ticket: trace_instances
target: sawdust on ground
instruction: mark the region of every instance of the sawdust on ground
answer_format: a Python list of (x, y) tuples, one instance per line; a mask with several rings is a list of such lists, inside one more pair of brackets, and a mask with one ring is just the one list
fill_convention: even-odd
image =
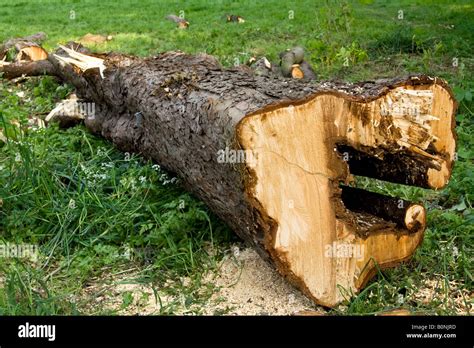
[[(164, 314), (169, 313), (164, 308), (172, 309), (171, 313), (175, 315), (188, 314), (213, 315), (217, 314), (238, 315), (290, 315), (308, 311), (315, 314), (324, 314), (324, 310), (316, 305), (295, 288), (288, 283), (267, 263), (252, 249), (248, 248), (241, 249), (235, 244), (230, 252), (221, 262), (217, 272), (210, 272), (203, 277), (203, 284), (212, 284), (217, 288), (205, 303), (186, 305), (186, 299), (178, 294), (171, 295), (154, 290), (148, 285), (138, 284), (126, 279), (133, 279), (133, 274), (124, 275), (123, 279), (115, 279), (112, 286), (102, 283), (92, 284), (85, 289), (85, 296), (95, 298), (90, 304), (90, 309), (97, 308), (99, 304), (104, 308), (118, 310), (118, 314), (131, 315), (143, 315)], [(120, 308), (123, 303), (123, 294), (128, 293), (133, 294), (133, 302), (124, 308)], [(190, 280), (186, 278), (180, 279), (185, 287)], [(98, 293), (102, 295), (93, 296)]]
[[(109, 281), (101, 280), (90, 284), (84, 291), (84, 297), (91, 299), (88, 304), (92, 314), (95, 308), (109, 309), (123, 315), (157, 315), (162, 314), (185, 315), (325, 315), (325, 309), (316, 305), (282, 278), (275, 269), (262, 259), (253, 249), (243, 248), (239, 244), (234, 246), (221, 262), (217, 272), (210, 272), (202, 277), (202, 289), (206, 290), (206, 285), (212, 284), (212, 294), (204, 301), (197, 303), (187, 303), (186, 296), (178, 290), (173, 294), (154, 289), (150, 285), (134, 283), (134, 272), (124, 272), (119, 278), (115, 277)], [(443, 287), (443, 282), (431, 279), (426, 279), (416, 293), (412, 295), (412, 300), (425, 304), (435, 301), (444, 301), (444, 296), (448, 296), (450, 308), (460, 315), (472, 314), (472, 304), (473, 294), (454, 282), (450, 282), (448, 293)], [(123, 295), (127, 293), (132, 294), (133, 300), (127, 306), (123, 306)], [(190, 278), (181, 278), (180, 283), (185, 287), (191, 283)], [(346, 306), (340, 305), (339, 310), (344, 313)], [(173, 281), (166, 285), (173, 287)], [(409, 315), (410, 311), (406, 311), (405, 315)]]

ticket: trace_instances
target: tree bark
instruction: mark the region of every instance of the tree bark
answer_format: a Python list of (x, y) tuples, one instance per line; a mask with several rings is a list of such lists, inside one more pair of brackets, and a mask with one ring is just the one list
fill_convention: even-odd
[[(359, 291), (374, 274), (376, 267), (389, 267), (409, 258), (422, 240), (426, 223), (424, 207), (403, 201), (406, 207), (416, 207), (409, 211), (395, 211), (391, 219), (392, 199), (366, 194), (367, 204), (383, 205), (390, 208), (356, 209), (361, 203), (354, 189), (339, 187), (352, 181), (350, 158), (345, 158), (344, 148), (383, 162), (380, 166), (395, 167), (399, 177), (415, 177), (406, 183), (437, 189), (447, 184), (453, 164), (455, 141), (453, 128), (456, 103), (444, 81), (423, 76), (417, 76), (352, 84), (336, 82), (311, 83), (268, 76), (257, 76), (241, 68), (223, 69), (213, 57), (172, 52), (145, 59), (116, 54), (100, 55), (106, 68), (102, 79), (98, 69), (88, 68), (81, 72), (60, 58), (69, 55), (61, 49), (57, 55), (50, 55), (49, 60), (60, 78), (76, 87), (78, 97), (95, 104), (95, 113), (86, 116), (85, 124), (90, 130), (110, 140), (123, 151), (136, 152), (157, 162), (180, 177), (186, 188), (201, 199), (243, 239), (256, 248), (261, 256), (272, 262), (282, 274), (319, 304), (333, 307), (351, 293)], [(375, 170), (372, 176), (390, 180), (394, 177)], [(416, 111), (413, 118), (408, 111), (399, 107), (409, 107)], [(415, 169), (406, 163), (421, 163)], [(413, 223), (405, 224), (399, 221), (408, 218)], [(384, 155), (392, 161), (383, 161)]]
[(0, 74), (3, 74), (3, 77), (7, 79), (12, 79), (23, 76), (23, 75), (28, 76), (54, 75), (56, 75), (56, 71), (52, 64), (47, 60), (41, 60), (32, 62), (22, 63), (0, 64)]

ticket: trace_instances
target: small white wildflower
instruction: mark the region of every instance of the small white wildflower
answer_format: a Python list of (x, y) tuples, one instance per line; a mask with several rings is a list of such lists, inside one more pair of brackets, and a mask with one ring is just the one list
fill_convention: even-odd
[(74, 199), (70, 199), (69, 203), (68, 204), (68, 208), (71, 209), (75, 209), (76, 207), (76, 203)]
[(101, 147), (100, 146), (97, 150), (97, 156), (104, 156), (106, 153), (105, 149)]
[(155, 164), (153, 166), (152, 164), (152, 169), (157, 170), (155, 171), (159, 171), (161, 167), (159, 166), (161, 165)]
[(22, 161), (21, 160), (21, 156), (20, 153), (17, 153), (15, 157), (15, 161), (18, 162)]
[(104, 163), (103, 163), (100, 165), (104, 168), (112, 168), (114, 167), (114, 163), (112, 162), (106, 162)]
[(103, 177), (103, 175), (99, 173), (94, 173), (90, 176), (92, 177), (90, 178), (97, 179), (101, 180)]
[(82, 170), (86, 176), (90, 176), (91, 174), (91, 169), (87, 167), (82, 164), (80, 164), (80, 166)]
[(127, 186), (128, 181), (127, 178), (121, 178), (120, 180), (120, 184), (123, 186)]
[(125, 187), (126, 188), (130, 188), (131, 190), (135, 190), (136, 188), (136, 180), (133, 178), (129, 177), (125, 177), (120, 180), (121, 185)]
[(455, 246), (453, 246), (452, 249), (452, 253), (454, 258), (457, 258), (459, 255), (459, 251), (457, 247)]
[(145, 176), (141, 176), (140, 175), (139, 180), (142, 184), (146, 182), (146, 177)]
[(185, 307), (186, 305), (186, 298), (184, 294), (181, 294), (179, 297), (180, 302), (181, 306)]
[(121, 256), (128, 260), (131, 260), (132, 257), (131, 257), (133, 250), (129, 245), (126, 245), (124, 249), (125, 249)]
[(396, 303), (399, 305), (403, 304), (404, 302), (404, 296), (402, 294), (398, 294), (396, 299)]

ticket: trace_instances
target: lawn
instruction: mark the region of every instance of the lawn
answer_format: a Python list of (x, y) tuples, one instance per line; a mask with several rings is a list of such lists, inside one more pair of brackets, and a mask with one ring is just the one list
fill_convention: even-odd
[[(457, 115), (457, 159), (450, 185), (438, 192), (360, 178), (359, 186), (405, 199), (421, 201), (429, 210), (426, 238), (412, 260), (398, 268), (380, 272), (364, 291), (331, 310), (330, 314), (375, 314), (389, 309), (402, 307), (416, 313), (443, 314), (470, 313), (472, 304), (474, 213), (474, 102), (473, 58), (474, 4), (470, 1), (371, 1), (310, 0), (290, 1), (271, 0), (105, 1), (0, 1), (0, 41), (44, 31), (49, 36), (44, 47), (51, 51), (59, 44), (78, 39), (87, 33), (113, 35), (113, 40), (91, 47), (97, 51), (114, 51), (142, 56), (172, 50), (215, 55), (225, 67), (244, 63), (254, 56), (276, 60), (279, 52), (296, 45), (303, 46), (319, 80), (338, 79), (353, 81), (399, 76), (411, 73), (423, 73), (447, 79), (459, 103)], [(118, 314), (141, 299), (129, 290), (116, 295), (111, 286), (96, 286), (124, 279), (152, 288), (155, 302), (160, 304), (155, 314), (201, 313), (219, 288), (206, 274), (219, 272), (219, 263), (240, 242), (223, 222), (219, 221), (204, 205), (180, 186), (180, 181), (156, 165), (131, 154), (120, 153), (109, 143), (90, 134), (82, 125), (63, 131), (54, 126), (37, 130), (26, 127), (31, 118), (44, 116), (73, 91), (50, 77), (40, 77), (21, 82), (0, 81), (0, 127), (8, 141), (0, 141), (0, 238), (5, 243), (39, 246), (39, 257), (35, 259), (0, 258), (0, 315), (39, 314)], [(179, 30), (164, 16), (182, 11), (191, 24), (188, 30)], [(225, 14), (240, 14), (246, 20), (244, 24), (226, 23)], [(113, 298), (119, 305), (112, 307), (96, 299)], [(422, 299), (420, 290), (430, 292)]]

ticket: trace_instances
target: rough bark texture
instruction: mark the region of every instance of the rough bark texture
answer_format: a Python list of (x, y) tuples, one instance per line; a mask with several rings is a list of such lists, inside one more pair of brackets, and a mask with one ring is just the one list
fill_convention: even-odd
[(54, 75), (56, 75), (56, 71), (52, 64), (47, 60), (40, 60), (42, 61), (37, 61), (25, 63), (14, 63), (6, 65), (0, 65), (0, 73), (3, 73), (3, 77), (8, 79), (12, 79), (23, 76), (23, 75), (28, 76)]
[[(374, 258), (383, 267), (392, 266), (409, 257), (422, 240), (425, 222), (410, 233), (403, 224), (393, 227), (393, 221), (400, 221), (406, 212), (394, 211), (395, 217), (391, 217), (389, 210), (393, 208), (392, 200), (373, 195), (369, 198), (387, 208), (373, 208), (360, 218), (366, 223), (370, 219), (371, 231), (358, 225), (353, 188), (342, 189), (342, 198), (339, 181), (348, 182), (349, 172), (368, 156), (375, 156), (378, 139), (355, 134), (349, 126), (347, 139), (339, 134), (331, 123), (343, 122), (346, 111), (361, 130), (367, 129), (367, 134), (379, 132), (378, 136), (389, 140), (381, 146), (383, 154), (394, 156), (395, 168), (388, 172), (380, 165), (369, 168), (375, 178), (388, 179), (410, 176), (414, 178), (394, 181), (428, 187), (440, 187), (444, 185), (451, 170), (453, 149), (444, 142), (435, 149), (427, 148), (431, 138), (422, 141), (420, 148), (409, 144), (404, 151), (396, 141), (414, 141), (411, 134), (421, 127), (411, 122), (405, 137), (403, 129), (395, 127), (395, 113), (383, 118), (393, 129), (375, 126), (372, 117), (377, 114), (374, 102), (385, 97), (400, 87), (407, 88), (400, 100), (409, 97), (417, 86), (439, 86), (450, 103), (447, 109), (448, 131), (437, 124), (437, 133), (446, 134), (453, 140), (454, 99), (443, 81), (423, 76), (415, 76), (353, 84), (338, 82), (312, 83), (269, 76), (257, 76), (245, 68), (223, 69), (214, 58), (206, 55), (189, 55), (179, 52), (169, 52), (145, 59), (115, 54), (101, 55), (106, 67), (104, 79), (95, 68), (81, 72), (52, 55), (48, 56), (55, 75), (76, 87), (78, 96), (83, 100), (95, 103), (95, 114), (87, 116), (84, 123), (90, 130), (110, 140), (123, 151), (136, 152), (155, 161), (181, 177), (186, 188), (201, 199), (244, 240), (255, 247), (262, 257), (275, 263), (279, 271), (319, 303), (332, 307), (343, 298), (336, 294), (340, 281), (354, 291), (359, 290), (374, 273), (375, 265), (367, 265)], [(319, 135), (334, 135), (334, 139), (324, 139), (324, 147), (320, 151), (329, 159), (331, 175), (322, 175), (299, 167), (298, 172), (312, 177), (319, 175), (329, 182), (328, 196), (335, 211), (335, 223), (328, 234), (330, 243), (346, 243), (346, 236), (356, 231), (364, 231), (348, 241), (368, 248), (363, 259), (350, 261), (324, 260), (322, 255), (302, 255), (302, 260), (320, 258), (320, 269), (310, 269), (315, 273), (324, 273), (321, 282), (309, 282), (300, 266), (292, 264), (295, 253), (277, 250), (279, 221), (268, 212), (268, 204), (257, 198), (256, 192), (261, 179), (257, 173), (260, 169), (244, 163), (219, 163), (219, 153), (226, 150), (250, 149), (243, 143), (246, 126), (246, 141), (253, 142), (250, 129), (258, 123), (244, 123), (255, 115), (264, 122), (267, 116), (276, 122), (275, 111), (284, 110), (291, 115), (296, 108), (298, 116), (309, 118), (319, 106), (324, 114)], [(442, 163), (446, 176), (429, 181), (430, 170), (436, 170), (437, 163)], [(347, 165), (338, 156), (337, 148), (351, 152), (352, 158)], [(331, 119), (331, 112), (337, 103), (338, 121)], [(318, 239), (316, 244), (322, 247), (324, 241)], [(313, 109), (305, 110), (305, 105), (313, 105)], [(327, 233), (318, 229), (311, 233)], [(80, 47), (75, 48), (79, 51), (88, 52)], [(383, 245), (388, 245), (389, 250), (383, 250)], [(421, 165), (412, 169), (413, 163)], [(397, 251), (397, 244), (404, 245)], [(58, 55), (66, 53), (59, 49)]]
[[(81, 77), (68, 67), (58, 70), (64, 80), (73, 84), (78, 90), (78, 96), (96, 103), (96, 117), (86, 119), (86, 127), (112, 141), (122, 150), (136, 152), (154, 160), (184, 179), (185, 187), (198, 196), (243, 239), (254, 245), (262, 256), (268, 259), (268, 254), (264, 245), (265, 236), (273, 227), (260, 216), (260, 212), (249, 204), (245, 196), (245, 185), (242, 165), (222, 164), (217, 162), (218, 151), (228, 148), (236, 149), (235, 126), (246, 115), (283, 100), (298, 100), (318, 91), (318, 85), (305, 85), (289, 80), (283, 81), (277, 78), (263, 78), (251, 75), (246, 71), (239, 69), (223, 70), (214, 58), (206, 55), (192, 56), (177, 52), (169, 52), (153, 58), (139, 59), (117, 55), (108, 58), (107, 78), (103, 80), (95, 74)], [(328, 84), (326, 90), (351, 88), (344, 84)], [(372, 89), (364, 89), (370, 95)], [(56, 66), (60, 64), (52, 59)]]
[[(52, 55), (50, 59), (62, 79), (74, 85), (80, 98), (96, 103), (96, 114), (85, 121), (88, 128), (110, 140), (122, 150), (136, 152), (154, 160), (181, 177), (187, 189), (199, 197), (242, 238), (255, 247), (264, 258), (274, 260), (280, 271), (317, 301), (326, 305), (333, 305), (335, 300), (325, 300), (312, 293), (298, 274), (293, 273), (286, 258), (272, 250), (278, 223), (269, 216), (258, 200), (251, 197), (250, 189), (254, 186), (255, 174), (244, 164), (219, 163), (217, 159), (220, 150), (241, 148), (238, 138), (238, 124), (246, 116), (291, 105), (302, 105), (318, 95), (335, 95), (349, 101), (366, 103), (381, 97), (397, 86), (428, 85), (445, 83), (423, 76), (419, 76), (354, 84), (327, 82), (317, 84), (253, 75), (249, 71), (237, 68), (224, 70), (213, 57), (205, 55), (190, 56), (179, 52), (169, 52), (152, 58), (142, 59), (120, 55), (103, 56), (107, 67), (104, 80), (93, 70), (80, 75), (69, 66), (62, 66)], [(412, 168), (404, 164), (400, 170), (416, 178), (403, 182), (423, 186), (428, 165)], [(399, 155), (399, 163), (413, 163), (413, 156)], [(388, 217), (390, 212), (380, 209), (371, 213)], [(383, 178), (383, 172), (375, 175)]]
[(204, 55), (192, 56), (177, 52), (169, 52), (153, 58), (139, 59), (117, 55), (109, 57), (106, 80), (94, 74), (79, 77), (69, 66), (58, 70), (64, 80), (73, 84), (78, 90), (78, 96), (96, 103), (96, 117), (86, 119), (86, 125), (93, 131), (112, 141), (122, 150), (137, 152), (160, 163), (169, 170), (185, 178), (186, 187), (201, 198), (243, 238), (257, 245), (262, 243), (263, 235), (272, 227), (259, 224), (259, 214), (249, 206), (243, 193), (245, 188), (241, 173), (234, 165), (217, 163), (217, 151), (227, 148), (236, 148), (235, 127), (244, 116), (260, 110), (293, 100), (298, 102), (317, 93), (337, 93), (349, 98), (363, 101), (377, 98), (389, 88), (399, 85), (423, 83), (423, 80), (406, 78), (352, 84), (333, 82), (306, 84), (291, 80), (282, 80), (277, 78), (253, 76), (246, 71), (235, 69), (223, 70), (214, 58)]

